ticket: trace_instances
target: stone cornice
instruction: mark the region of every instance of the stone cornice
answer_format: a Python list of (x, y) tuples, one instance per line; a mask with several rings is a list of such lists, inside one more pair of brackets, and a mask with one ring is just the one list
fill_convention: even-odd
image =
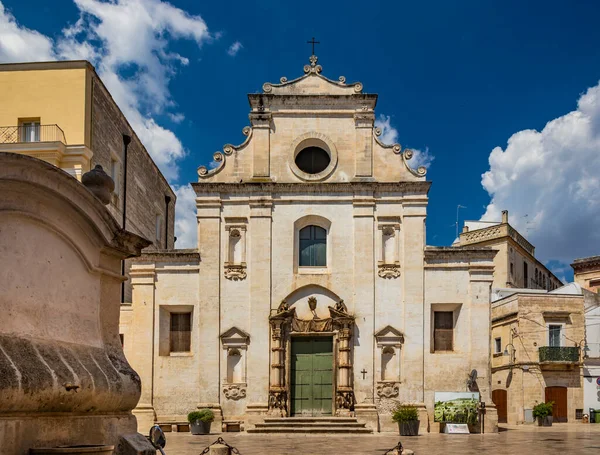
[(222, 183), (200, 182), (191, 184), (198, 196), (206, 194), (224, 193), (228, 194), (235, 193), (243, 194), (268, 193), (296, 193), (300, 192), (304, 194), (325, 193), (359, 193), (367, 191), (377, 193), (387, 193), (400, 192), (412, 194), (427, 194), (432, 183), (428, 181), (419, 181), (407, 182), (359, 182), (329, 183), (325, 182), (297, 183), (255, 182), (241, 183)]
[(571, 266), (577, 274), (578, 273), (588, 271), (596, 270), (600, 270), (600, 256), (590, 256), (592, 257), (579, 258), (574, 260)]
[[(482, 259), (492, 261), (497, 253), (497, 251), (489, 247), (440, 247), (426, 246), (424, 252), (425, 260), (451, 259), (455, 260), (460, 259)], [(478, 264), (478, 267), (485, 267), (485, 264)]]
[(176, 250), (158, 250), (145, 252), (139, 257), (134, 259), (133, 263), (147, 263), (170, 262), (174, 261), (181, 262), (200, 262), (200, 253), (195, 249), (178, 249)]

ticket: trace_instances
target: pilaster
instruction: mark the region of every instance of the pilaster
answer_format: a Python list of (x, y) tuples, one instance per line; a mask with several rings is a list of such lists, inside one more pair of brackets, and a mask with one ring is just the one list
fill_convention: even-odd
[(218, 194), (211, 194), (196, 198), (198, 229), (198, 248), (200, 255), (199, 271), (200, 289), (198, 307), (199, 315), (193, 319), (198, 321), (197, 339), (198, 353), (201, 367), (198, 372), (199, 376), (199, 384), (197, 400), (197, 408), (211, 408), (215, 414), (215, 420), (214, 425), (219, 429), (221, 425), (220, 398), (220, 347), (218, 342), (221, 331), (220, 322), (220, 288), (221, 272), (223, 265), (221, 251), (221, 202)]
[(248, 264), (249, 262), (248, 277), (250, 284), (250, 312), (252, 332), (253, 339), (248, 349), (248, 370), (247, 413), (249, 417), (248, 423), (252, 425), (252, 418), (266, 413), (268, 409), (268, 398), (270, 378), (270, 337), (269, 320), (271, 304), (271, 284), (272, 200), (269, 194), (251, 196), (250, 201), (250, 219), (248, 231), (249, 241)]
[(253, 111), (250, 115), (253, 131), (253, 178), (258, 179), (262, 179), (269, 178), (270, 174), (270, 144), (271, 122), (271, 114), (264, 111), (264, 107), (260, 106), (257, 111)]
[(139, 374), (141, 381), (141, 394), (139, 402), (133, 412), (137, 419), (140, 431), (144, 432), (154, 424), (156, 415), (153, 405), (153, 378), (155, 327), (155, 284), (156, 276), (154, 264), (134, 264), (130, 271), (132, 286), (132, 321), (125, 345), (126, 356), (132, 367)]
[(357, 178), (372, 177), (373, 173), (373, 136), (374, 114), (372, 110), (358, 111), (354, 114), (355, 124), (355, 174)]
[(358, 330), (354, 331), (353, 338), (354, 360), (354, 378), (355, 410), (356, 416), (366, 420), (372, 428), (377, 429), (377, 414), (374, 402), (374, 362), (373, 358), (374, 342), (374, 303), (375, 299), (374, 290), (374, 260), (374, 215), (375, 203), (372, 192), (355, 193), (353, 201), (354, 235), (354, 312)]

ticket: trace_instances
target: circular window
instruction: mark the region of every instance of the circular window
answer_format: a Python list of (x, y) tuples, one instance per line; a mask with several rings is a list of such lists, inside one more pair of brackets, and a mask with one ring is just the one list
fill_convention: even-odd
[(317, 174), (324, 171), (329, 166), (331, 159), (328, 153), (320, 147), (310, 146), (301, 150), (297, 155), (295, 159), (295, 164), (299, 169), (308, 174)]
[(315, 132), (308, 132), (296, 138), (291, 145), (290, 150), (290, 159), (288, 163), (291, 170), (297, 177), (305, 181), (320, 181), (326, 178), (332, 173), (336, 166), (337, 162), (337, 151), (333, 142), (323, 134)]

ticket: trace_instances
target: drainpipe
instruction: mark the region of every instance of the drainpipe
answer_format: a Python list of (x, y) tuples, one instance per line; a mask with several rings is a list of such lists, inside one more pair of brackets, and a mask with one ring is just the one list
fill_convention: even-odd
[(169, 205), (171, 201), (171, 197), (167, 195), (165, 195), (165, 249), (169, 249), (168, 241), (169, 217)]
[[(123, 133), (122, 137), (124, 149), (123, 184), (123, 200), (122, 223), (122, 228), (126, 230), (126, 220), (127, 198), (127, 180), (128, 160), (127, 162), (128, 154), (128, 146), (131, 141), (131, 136), (124, 134)], [(121, 303), (124, 303), (125, 299), (125, 283), (123, 280), (121, 287)], [(123, 277), (125, 277), (125, 260), (122, 260), (122, 264), (121, 271)]]

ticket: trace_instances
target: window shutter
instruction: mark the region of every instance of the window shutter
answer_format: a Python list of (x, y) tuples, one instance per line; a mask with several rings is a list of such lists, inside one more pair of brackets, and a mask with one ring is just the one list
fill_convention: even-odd
[(171, 316), (170, 339), (170, 352), (189, 352), (191, 349), (191, 313), (172, 313)]
[(434, 312), (434, 351), (453, 351), (453, 312), (445, 312)]

